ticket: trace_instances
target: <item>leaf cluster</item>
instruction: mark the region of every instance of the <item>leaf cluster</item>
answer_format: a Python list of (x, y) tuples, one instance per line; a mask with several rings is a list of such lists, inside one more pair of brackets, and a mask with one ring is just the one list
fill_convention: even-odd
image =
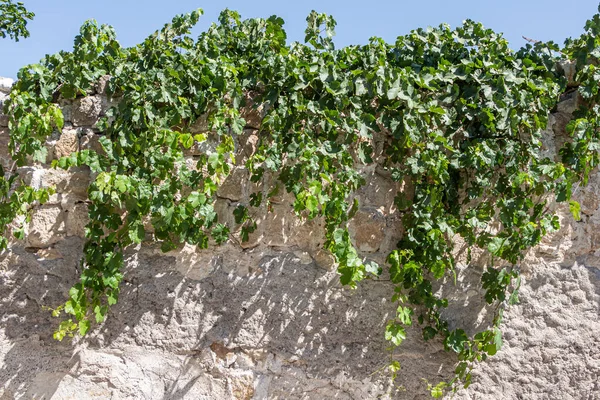
[(18, 42), (20, 38), (26, 38), (30, 36), (27, 26), (28, 20), (32, 20), (35, 15), (33, 12), (27, 10), (22, 2), (14, 2), (11, 0), (0, 0), (0, 38), (4, 38), (8, 37)]

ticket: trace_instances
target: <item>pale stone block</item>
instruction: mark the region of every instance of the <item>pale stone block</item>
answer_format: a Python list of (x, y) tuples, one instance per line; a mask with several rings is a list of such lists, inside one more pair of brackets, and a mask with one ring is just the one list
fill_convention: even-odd
[(99, 119), (102, 109), (102, 101), (100, 96), (90, 96), (77, 99), (73, 102), (72, 113), (72, 121), (74, 126), (90, 126), (95, 124)]
[(78, 134), (76, 130), (63, 130), (63, 131), (59, 138), (56, 142), (54, 146), (54, 157), (57, 159), (68, 156), (72, 153), (79, 151), (79, 139)]
[(34, 211), (28, 227), (26, 238), (27, 247), (42, 248), (50, 246), (58, 242), (64, 237), (65, 227), (64, 214), (60, 206), (54, 205), (44, 205)]

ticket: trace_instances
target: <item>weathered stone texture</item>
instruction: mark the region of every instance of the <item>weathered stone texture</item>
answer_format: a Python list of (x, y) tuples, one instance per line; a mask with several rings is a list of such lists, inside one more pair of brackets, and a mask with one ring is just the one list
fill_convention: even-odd
[(63, 130), (62, 134), (54, 146), (54, 155), (57, 159), (68, 156), (72, 153), (79, 151), (79, 138), (77, 132), (74, 130)]
[(53, 245), (61, 239), (65, 232), (64, 215), (60, 206), (52, 205), (44, 205), (35, 210), (33, 213), (25, 241), (28, 247), (39, 248), (44, 248)]
[(4, 102), (8, 96), (8, 94), (2, 91), (1, 87), (0, 89), (0, 127), (7, 127), (8, 125), (8, 116), (3, 113), (4, 106)]
[[(65, 302), (70, 286), (78, 280), (88, 207), (86, 190), (91, 177), (88, 169), (59, 170), (41, 164), (17, 170), (25, 182), (35, 187), (55, 187), (57, 192), (46, 205), (34, 209), (25, 243), (15, 242), (0, 258), (0, 398), (234, 399), (428, 399), (422, 377), (433, 383), (450, 377), (456, 359), (445, 352), (439, 341), (422, 342), (418, 327), (409, 328), (407, 342), (392, 356), (403, 365), (395, 388), (384, 369), (390, 357), (383, 335), (385, 323), (395, 309), (389, 301), (393, 289), (388, 281), (366, 281), (353, 290), (340, 286), (331, 255), (324, 250), (323, 220), (303, 220), (292, 213), (293, 197), (283, 191), (272, 198), (271, 212), (256, 212), (258, 227), (247, 243), (239, 243), (240, 230), (231, 213), (239, 204), (248, 204), (250, 193), (271, 190), (272, 175), (257, 185), (248, 182), (247, 172), (241, 167), (258, 145), (257, 127), (265, 112), (248, 100), (242, 114), (249, 128), (236, 139), (236, 165), (218, 192), (216, 208), (221, 220), (232, 225), (233, 239), (225, 245), (201, 251), (190, 245), (164, 255), (151, 242), (127, 250), (125, 278), (118, 304), (111, 309), (107, 321), (84, 338), (58, 343), (51, 338), (57, 323), (43, 307), (55, 307)], [(582, 206), (582, 222), (573, 221), (567, 207), (557, 207), (564, 227), (526, 254), (520, 304), (509, 309), (504, 319), (505, 346), (495, 357), (475, 368), (473, 385), (455, 395), (460, 399), (600, 399), (600, 172), (591, 177), (589, 186), (576, 191)], [(394, 201), (398, 189), (410, 195), (411, 185), (394, 183), (384, 172), (373, 168), (363, 171), (367, 184), (356, 193), (361, 206), (350, 226), (351, 238), (364, 257), (381, 263), (404, 233)], [(452, 326), (466, 326), (472, 333), (490, 320), (479, 283), (487, 255), (474, 252), (468, 275), (465, 271), (466, 247), (457, 242), (457, 286), (450, 280), (436, 289), (452, 301), (445, 315)], [(68, 117), (64, 132), (51, 138), (52, 159), (80, 149), (102, 150), (93, 127), (110, 103), (104, 95), (108, 77), (104, 78), (91, 96), (62, 104)], [(566, 121), (580, 99), (566, 95), (545, 133), (545, 150), (551, 157), (559, 146)], [(0, 162), (8, 164), (8, 130), (0, 128)], [(216, 145), (210, 139), (185, 153), (192, 167), (195, 155)], [(209, 132), (206, 118), (197, 120), (194, 132)], [(0, 79), (0, 95), (7, 92)]]
[(74, 126), (89, 126), (95, 124), (100, 116), (102, 109), (102, 100), (100, 96), (90, 96), (74, 100), (72, 108), (71, 117)]

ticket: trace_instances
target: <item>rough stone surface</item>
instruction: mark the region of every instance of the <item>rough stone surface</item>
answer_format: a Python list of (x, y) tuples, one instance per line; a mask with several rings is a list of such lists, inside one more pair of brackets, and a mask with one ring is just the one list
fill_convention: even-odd
[(249, 181), (249, 173), (247, 169), (242, 167), (234, 167), (228, 176), (221, 184), (217, 192), (217, 196), (223, 198), (233, 201), (239, 201), (245, 199), (247, 196), (247, 184)]
[(101, 95), (102, 95), (106, 94), (106, 90), (111, 77), (110, 75), (103, 75), (99, 80), (96, 85), (96, 92)]
[(245, 119), (247, 128), (256, 129), (260, 127), (262, 120), (266, 114), (267, 110), (263, 104), (256, 104), (254, 100), (255, 94), (251, 93), (246, 93), (244, 97), (245, 104), (242, 108), (240, 112), (241, 117)]
[(71, 118), (74, 126), (87, 126), (95, 124), (100, 116), (102, 109), (102, 99), (98, 96), (88, 96), (74, 101), (71, 113)]
[(79, 151), (79, 139), (77, 131), (73, 130), (63, 130), (62, 134), (54, 146), (54, 157), (58, 159), (62, 157), (68, 156), (74, 152)]
[(9, 132), (8, 128), (4, 128), (0, 127), (0, 162), (2, 166), (6, 169), (10, 167), (13, 162), (9, 154), (9, 143), (10, 139)]
[(354, 244), (358, 250), (365, 252), (376, 252), (379, 248), (385, 237), (385, 220), (382, 214), (376, 210), (370, 209), (364, 209), (358, 211), (350, 223), (349, 230), (354, 239)]
[(27, 237), (25, 241), (28, 247), (38, 248), (42, 248), (50, 246), (61, 240), (62, 236), (65, 232), (64, 215), (61, 208), (55, 205), (44, 205), (35, 210), (28, 228)]
[(0, 127), (7, 127), (8, 125), (8, 116), (3, 113), (4, 105), (5, 100), (8, 96), (9, 95), (0, 91)]
[(64, 210), (66, 215), (65, 220), (65, 227), (67, 236), (74, 236), (83, 237), (85, 234), (85, 227), (89, 220), (88, 213), (88, 207), (86, 203), (74, 203)]
[[(282, 191), (272, 198), (271, 212), (254, 215), (259, 227), (247, 243), (239, 243), (239, 231), (231, 212), (240, 204), (247, 204), (251, 192), (271, 190), (272, 175), (258, 185), (248, 184), (242, 164), (258, 146), (257, 130), (248, 129), (236, 139), (236, 165), (218, 193), (216, 208), (221, 220), (232, 225), (233, 239), (223, 246), (202, 250), (189, 245), (163, 255), (151, 242), (127, 250), (125, 276), (119, 303), (110, 310), (108, 320), (84, 338), (56, 342), (51, 338), (57, 322), (44, 307), (57, 307), (67, 299), (69, 287), (78, 281), (88, 207), (86, 190), (91, 178), (88, 169), (59, 170), (42, 164), (17, 170), (27, 185), (57, 188), (47, 205), (34, 208), (25, 242), (14, 242), (0, 257), (0, 399), (259, 399), (429, 399), (423, 379), (433, 383), (449, 378), (457, 359), (444, 351), (440, 341), (422, 342), (418, 327), (409, 328), (406, 342), (392, 357), (403, 365), (395, 387), (385, 369), (390, 357), (382, 331), (395, 306), (389, 302), (393, 288), (386, 280), (364, 282), (354, 291), (341, 286), (329, 253), (323, 250), (323, 221), (318, 218), (308, 221), (293, 214), (290, 195)], [(588, 186), (577, 190), (577, 200), (581, 203), (582, 221), (574, 222), (567, 207), (556, 207), (564, 227), (529, 252), (521, 268), (523, 276), (520, 303), (507, 311), (504, 318), (505, 345), (498, 354), (476, 368), (472, 386), (455, 394), (457, 399), (600, 399), (600, 172), (593, 173)], [(404, 233), (394, 201), (397, 191), (411, 192), (410, 184), (393, 182), (382, 170), (363, 170), (367, 185), (356, 193), (362, 205), (351, 224), (351, 237), (363, 256), (381, 263)], [(452, 301), (445, 315), (451, 326), (463, 326), (472, 333), (488, 323), (490, 312), (484, 302), (479, 280), (488, 256), (474, 251), (467, 275), (467, 247), (457, 241), (457, 285), (452, 278), (435, 289)], [(78, 148), (101, 150), (93, 126), (109, 102), (102, 94), (107, 81), (101, 81), (95, 95), (62, 104), (72, 122), (61, 136), (52, 137), (53, 156), (66, 155)], [(564, 127), (580, 100), (576, 95), (566, 95), (544, 134), (544, 151), (552, 157), (564, 139)], [(251, 96), (242, 113), (250, 128), (259, 123), (264, 111), (251, 104)], [(8, 130), (0, 127), (0, 162), (8, 165)], [(188, 152), (189, 162), (194, 165), (194, 155), (216, 144), (210, 139)], [(194, 131), (208, 132), (207, 118), (199, 118)]]
[(100, 154), (105, 153), (99, 140), (99, 135), (95, 134), (91, 129), (82, 128), (79, 146), (81, 150), (93, 150)]

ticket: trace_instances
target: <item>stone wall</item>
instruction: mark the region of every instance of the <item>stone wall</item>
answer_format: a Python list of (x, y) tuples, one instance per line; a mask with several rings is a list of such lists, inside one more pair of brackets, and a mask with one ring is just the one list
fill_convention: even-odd
[[(91, 398), (142, 399), (428, 399), (423, 378), (435, 383), (449, 377), (457, 359), (444, 351), (440, 341), (422, 342), (418, 328), (411, 329), (404, 345), (392, 356), (403, 365), (395, 387), (384, 370), (391, 357), (382, 333), (394, 306), (388, 302), (393, 287), (386, 281), (365, 281), (355, 291), (341, 286), (329, 255), (324, 251), (321, 221), (301, 222), (293, 213), (286, 195), (276, 200), (272, 212), (259, 216), (259, 228), (248, 243), (240, 244), (235, 237), (225, 245), (201, 251), (189, 246), (164, 255), (150, 243), (128, 250), (125, 276), (119, 303), (111, 309), (108, 320), (85, 337), (57, 342), (51, 338), (57, 323), (43, 307), (60, 305), (67, 297), (69, 287), (77, 281), (87, 213), (86, 189), (91, 177), (87, 169), (54, 170), (46, 163), (19, 169), (22, 180), (35, 187), (56, 187), (57, 192), (48, 203), (35, 209), (25, 242), (14, 242), (0, 257), (0, 398), (73, 399)], [(520, 304), (509, 309), (504, 322), (505, 345), (501, 352), (476, 370), (472, 386), (456, 395), (461, 399), (600, 399), (600, 230), (600, 174), (595, 174), (587, 188), (579, 188), (576, 195), (582, 206), (582, 221), (574, 223), (567, 209), (559, 209), (563, 228), (527, 254)], [(362, 207), (351, 226), (352, 239), (364, 256), (381, 262), (403, 233), (392, 203), (397, 186), (377, 168), (363, 170), (367, 184), (358, 194)], [(98, 133), (93, 126), (112, 103), (103, 95), (102, 81), (90, 96), (61, 104), (67, 121), (63, 133), (48, 139), (48, 162), (76, 150), (98, 146)], [(462, 324), (474, 329), (486, 322), (486, 311), (478, 278), (459, 274), (457, 287), (449, 282), (439, 289), (456, 304), (445, 313), (451, 324)], [(238, 203), (248, 201), (249, 189), (243, 168), (235, 168), (218, 193), (218, 213), (227, 220)], [(577, 100), (573, 95), (562, 102), (551, 118), (546, 140), (549, 153), (554, 151)], [(238, 160), (248, 155), (256, 141), (256, 131), (248, 130), (237, 140)], [(0, 162), (9, 166), (7, 119), (0, 114)], [(0, 103), (8, 91), (10, 82), (0, 79)], [(247, 109), (246, 120), (259, 119), (258, 110)]]

